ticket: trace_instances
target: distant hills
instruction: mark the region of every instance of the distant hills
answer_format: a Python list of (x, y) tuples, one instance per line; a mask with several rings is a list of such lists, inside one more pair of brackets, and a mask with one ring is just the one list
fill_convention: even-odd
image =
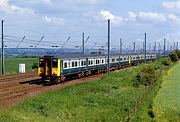
[[(50, 49), (46, 48), (5, 48), (4, 53), (5, 51), (5, 56), (35, 56), (50, 55), (67, 54), (82, 54), (82, 49), (66, 49), (48, 48)], [(85, 50), (86, 54), (106, 54), (107, 52), (107, 50), (97, 50), (87, 49)], [(117, 50), (111, 50), (111, 53), (119, 53), (119, 51)], [(123, 51), (123, 53), (133, 53), (133, 50), (129, 50), (131, 51)], [(142, 50), (140, 51), (140, 50), (136, 52), (141, 53), (142, 53)], [(162, 52), (156, 51), (160, 54), (164, 52), (160, 51)], [(151, 51), (146, 51), (149, 52), (153, 52)], [(1, 55), (1, 51), (0, 49), (0, 53)]]

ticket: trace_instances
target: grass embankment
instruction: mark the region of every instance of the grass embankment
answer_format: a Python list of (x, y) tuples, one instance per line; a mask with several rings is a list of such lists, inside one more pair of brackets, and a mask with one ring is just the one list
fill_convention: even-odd
[[(134, 87), (133, 81), (139, 70), (142, 69), (143, 65), (139, 65), (139, 66), (127, 69), (122, 70), (118, 72), (113, 73), (108, 76), (105, 76), (101, 79), (97, 81), (90, 81), (90, 82), (73, 86), (60, 90), (37, 96), (18, 105), (12, 108), (5, 110), (0, 110), (0, 121), (38, 121), (42, 122), (47, 121), (73, 121), (71, 122), (78, 121), (105, 121), (109, 122), (120, 121), (124, 121), (127, 116), (129, 108), (133, 106), (135, 101), (141, 96), (146, 86), (141, 85), (138, 87)], [(153, 65), (158, 71), (165, 67), (160, 62), (162, 61), (158, 61), (154, 63), (150, 63), (150, 65)]]
[(157, 69), (156, 72), (157, 79), (154, 85), (154, 87), (152, 87), (148, 93), (148, 94), (145, 99), (144, 101), (137, 112), (136, 112), (135, 116), (130, 120), (133, 121), (139, 121), (146, 122), (155, 121), (155, 117), (156, 115), (153, 110), (153, 101), (156, 96), (158, 92), (161, 88), (161, 85), (164, 80), (163, 81), (163, 77), (167, 75), (168, 70), (174, 66), (175, 65), (176, 65), (175, 63), (171, 63), (171, 65), (167, 66), (160, 66), (163, 64), (161, 63), (165, 61), (168, 59), (160, 59), (156, 65), (155, 68)]
[[(19, 64), (25, 64), (26, 68), (26, 72), (33, 71), (32, 68), (33, 63), (37, 63), (38, 61), (38, 59), (36, 58), (22, 58), (10, 57), (6, 57), (5, 60), (5, 74), (13, 74), (18, 73), (19, 68)], [(0, 62), (0, 70), (1, 68), (1, 60)], [(1, 74), (1, 69), (0, 72)]]
[(169, 122), (167, 121), (178, 122), (178, 121), (180, 122), (180, 74), (180, 63), (179, 63), (173, 67), (173, 68), (169, 70), (168, 75), (164, 76), (163, 78), (163, 82), (161, 86), (162, 87), (155, 98), (153, 104), (153, 109), (155, 116), (155, 120), (158, 121)]

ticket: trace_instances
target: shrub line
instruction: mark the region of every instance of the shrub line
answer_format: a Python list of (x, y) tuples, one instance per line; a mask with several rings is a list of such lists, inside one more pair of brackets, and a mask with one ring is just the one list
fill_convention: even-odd
[[(149, 85), (146, 85), (146, 86), (143, 91), (143, 94), (137, 98), (137, 101), (136, 99), (134, 103), (130, 108), (129, 106), (128, 112), (126, 116), (123, 120), (125, 122), (129, 122), (135, 114), (139, 109), (140, 107), (151, 92), (153, 92), (154, 88), (158, 85), (158, 83), (161, 81), (159, 77), (156, 81), (157, 82), (153, 82)], [(162, 77), (162, 75), (164, 75), (163, 71), (167, 71), (175, 65), (178, 63), (174, 63), (168, 67), (165, 68), (160, 70), (159, 73), (160, 73), (160, 77)], [(159, 83), (162, 84), (162, 83), (163, 82)]]

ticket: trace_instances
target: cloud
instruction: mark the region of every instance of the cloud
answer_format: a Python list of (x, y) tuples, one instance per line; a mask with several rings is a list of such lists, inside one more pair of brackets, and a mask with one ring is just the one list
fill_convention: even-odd
[(171, 11), (176, 12), (180, 12), (180, 0), (176, 0), (178, 1), (174, 1), (168, 2), (170, 1), (166, 2), (168, 1), (163, 1), (162, 5), (164, 9), (165, 8), (168, 12), (169, 11), (173, 12)]
[(51, 3), (53, 1), (49, 0), (43, 0), (43, 2), (47, 3)]
[(58, 26), (64, 26), (65, 24), (64, 19), (62, 18), (52, 17), (44, 16), (43, 19), (46, 23), (48, 23)]
[(167, 21), (167, 19), (165, 15), (163, 14), (158, 13), (154, 12), (155, 13), (151, 12), (141, 12), (137, 13), (137, 14), (131, 11), (129, 11), (128, 14), (128, 18), (125, 19), (125, 21), (129, 23), (134, 22), (136, 22), (140, 24), (148, 24), (146, 23), (150, 24), (159, 23), (163, 23)]
[(159, 23), (164, 22), (166, 21), (166, 17), (162, 14), (149, 12), (141, 12), (138, 14), (138, 18), (140, 21), (147, 22)]
[(29, 14), (33, 14), (35, 13), (31, 10), (26, 8), (22, 8), (14, 5), (10, 5), (8, 2), (8, 0), (0, 0), (0, 11), (3, 11), (7, 13), (13, 14), (14, 13), (23, 14), (24, 13)]
[(99, 13), (103, 20), (106, 20), (111, 19), (112, 24), (117, 25), (117, 26), (122, 24), (123, 22), (123, 18), (122, 17), (113, 15), (110, 11), (105, 10), (101, 10), (100, 13)]
[(168, 17), (170, 21), (174, 22), (176, 24), (180, 24), (180, 18), (177, 16), (173, 14), (170, 14)]
[(139, 16), (135, 13), (131, 11), (129, 11), (128, 14), (128, 19), (127, 17), (125, 21), (128, 22), (136, 22), (137, 16)]
[(97, 3), (101, 1), (102, 0), (76, 0), (76, 2), (82, 4), (80, 3), (87, 4), (96, 5)]

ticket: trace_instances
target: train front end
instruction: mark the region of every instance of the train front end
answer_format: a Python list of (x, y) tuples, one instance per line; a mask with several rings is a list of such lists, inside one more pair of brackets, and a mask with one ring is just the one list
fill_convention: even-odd
[(42, 78), (43, 81), (47, 81), (54, 82), (60, 77), (61, 74), (60, 67), (61, 62), (60, 64), (60, 59), (56, 58), (53, 56), (43, 56), (45, 57), (40, 57), (39, 59), (38, 72), (38, 76)]

